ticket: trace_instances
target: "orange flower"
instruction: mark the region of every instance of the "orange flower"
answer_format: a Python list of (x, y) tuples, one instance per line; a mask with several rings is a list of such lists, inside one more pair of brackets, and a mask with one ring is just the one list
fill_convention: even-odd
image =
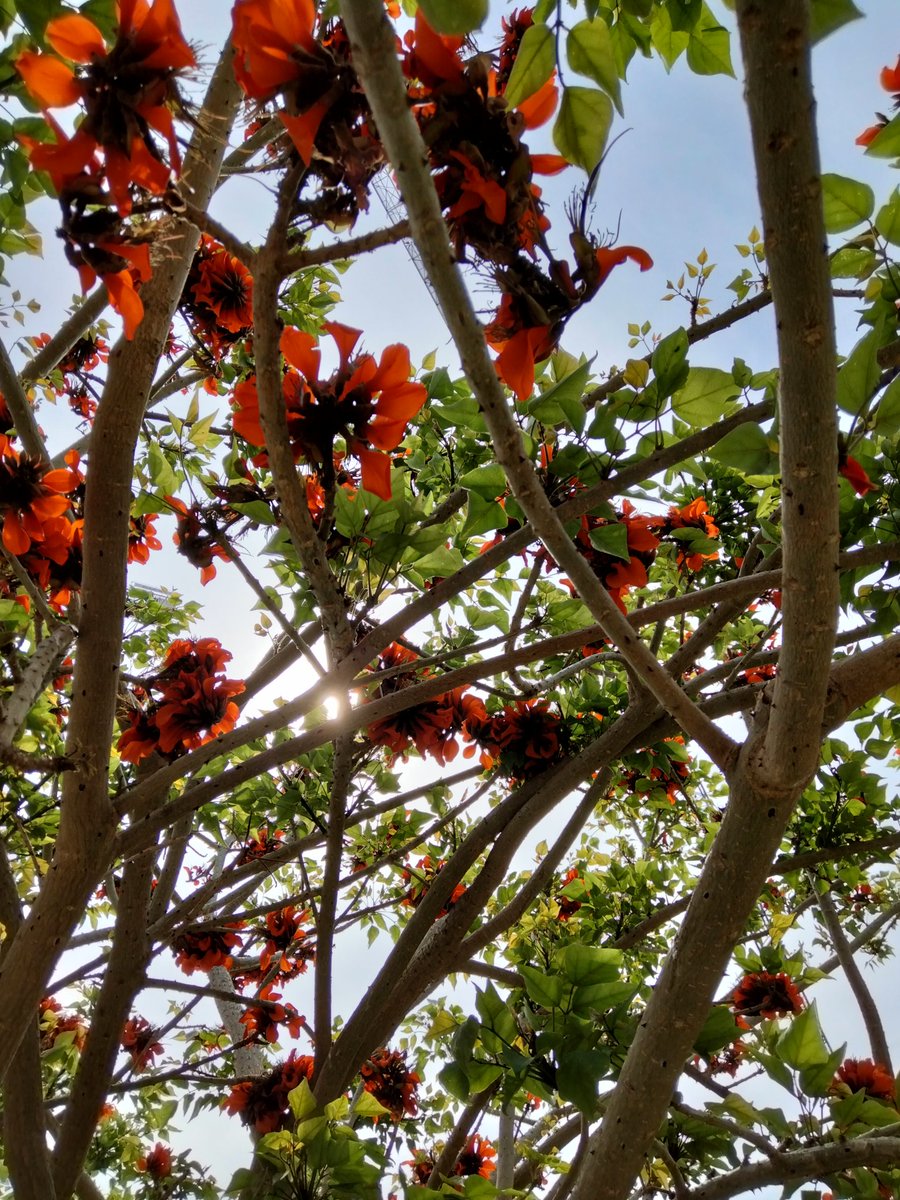
[(878, 485), (874, 484), (858, 461), (850, 456), (845, 455), (839, 466), (839, 474), (849, 482), (858, 495), (864, 495), (871, 491), (878, 490)]
[[(704, 538), (715, 539), (718, 535), (719, 531), (708, 511), (705, 499), (698, 497), (681, 508), (671, 507), (665, 524), (667, 533), (677, 529), (693, 528), (700, 530)], [(689, 543), (680, 543), (677, 559), (678, 564), (691, 571), (700, 571), (705, 562), (717, 560), (720, 554), (717, 550), (709, 552), (691, 551)]]
[(783, 973), (756, 972), (745, 975), (735, 991), (732, 1000), (733, 1008), (740, 1014), (757, 1016), (767, 1019), (801, 1012), (804, 1006), (803, 998), (790, 977)]
[(286, 1128), (291, 1119), (288, 1096), (304, 1079), (311, 1080), (314, 1067), (314, 1057), (305, 1055), (297, 1056), (293, 1050), (287, 1059), (267, 1075), (257, 1079), (236, 1084), (223, 1104), (224, 1110), (233, 1115), (240, 1114), (243, 1124), (253, 1127), (259, 1135)]
[(306, 1020), (293, 1005), (278, 1003), (281, 999), (280, 995), (267, 988), (260, 993), (260, 998), (272, 1002), (264, 1006), (254, 1006), (246, 1008), (239, 1021), (246, 1028), (248, 1041), (275, 1044), (279, 1039), (279, 1025), (283, 1025), (291, 1037), (297, 1038)]
[(304, 68), (305, 60), (318, 58), (320, 48), (313, 35), (316, 21), (316, 8), (313, 0), (237, 0), (232, 12), (233, 30), (232, 38), (235, 49), (235, 75), (245, 93), (254, 100), (266, 100), (298, 80)]
[(886, 1067), (869, 1059), (860, 1060), (848, 1059), (839, 1067), (832, 1085), (833, 1090), (841, 1090), (841, 1084), (853, 1093), (864, 1092), (869, 1096), (896, 1105), (896, 1084), (894, 1078)]
[(455, 1173), (463, 1176), (478, 1175), (488, 1179), (494, 1174), (496, 1167), (496, 1150), (489, 1141), (477, 1133), (469, 1136), (456, 1164)]
[(613, 269), (628, 260), (632, 260), (638, 264), (642, 273), (653, 267), (653, 260), (645, 250), (634, 246), (617, 246), (615, 247), (600, 247), (596, 249), (595, 254), (596, 261), (599, 272), (598, 286), (602, 285)]
[(52, 55), (25, 52), (15, 64), (31, 95), (44, 107), (64, 107), (81, 100), (87, 113), (80, 129), (79, 149), (84, 166), (96, 147), (103, 147), (108, 184), (121, 214), (131, 211), (130, 187), (134, 182), (159, 195), (168, 185), (170, 169), (163, 163), (151, 131), (155, 131), (167, 139), (171, 168), (180, 168), (180, 157), (169, 105), (179, 102), (173, 76), (196, 63), (193, 53), (184, 39), (172, 0), (120, 0), (118, 38), (109, 50), (97, 25), (78, 12), (51, 19), (46, 28), (46, 39), (61, 57), (82, 66), (79, 73)]
[(564, 889), (574, 884), (578, 884), (583, 893), (584, 887), (584, 882), (580, 876), (577, 868), (573, 867), (567, 872), (562, 881), (562, 893), (555, 896), (558, 907), (557, 921), (566, 922), (582, 907), (582, 902), (567, 895)]
[[(409, 380), (410, 362), (409, 349), (399, 344), (386, 347), (378, 364), (371, 354), (352, 355), (361, 332), (332, 321), (323, 326), (335, 341), (339, 352), (339, 368), (326, 380), (319, 380), (320, 352), (316, 337), (291, 327), (285, 330), (280, 341), (283, 355), (292, 368), (284, 375), (283, 390), (287, 411), (289, 436), (295, 456), (320, 465), (333, 459), (335, 438), (344, 438), (348, 452), (360, 460), (362, 487), (384, 499), (390, 499), (390, 456), (385, 452), (396, 448), (403, 437), (408, 423), (424, 404), (427, 394), (424, 385)], [(264, 446), (265, 440), (259, 417), (259, 402), (254, 378), (237, 385), (233, 396), (237, 407), (233, 420), (235, 431), (253, 445)]]
[[(403, 906), (417, 908), (426, 895), (435, 879), (445, 865), (444, 859), (435, 863), (429, 854), (420, 859), (414, 868), (404, 867), (402, 874), (403, 881), (410, 886), (401, 901)], [(437, 919), (446, 916), (466, 892), (465, 884), (459, 883), (454, 888), (451, 895), (437, 915)]]
[(418, 1113), (416, 1091), (420, 1082), (420, 1076), (406, 1067), (405, 1052), (391, 1051), (383, 1048), (373, 1052), (360, 1069), (364, 1089), (389, 1111), (392, 1119), (399, 1122), (404, 1116), (415, 1117)]
[(315, 959), (315, 949), (303, 927), (309, 916), (307, 910), (298, 911), (290, 905), (266, 915), (265, 926), (266, 943), (260, 958), (260, 965), (266, 972), (275, 961), (279, 971), (289, 971), (292, 965), (291, 958), (300, 964), (299, 973), (305, 972), (309, 962)]
[(3, 518), (2, 540), (5, 547), (12, 554), (20, 556), (28, 552), (32, 544), (45, 541), (45, 524), (53, 518), (62, 516), (69, 509), (69, 503), (64, 494), (73, 490), (77, 484), (72, 472), (66, 469), (46, 470), (41, 462), (7, 447), (4, 453), (0, 454), (0, 512)]
[(226, 552), (210, 534), (205, 532), (202, 511), (196, 504), (189, 507), (177, 498), (165, 497), (177, 516), (177, 529), (173, 537), (173, 541), (182, 555), (193, 565), (200, 568), (200, 581), (204, 586), (217, 575), (214, 560), (229, 561)]
[(218, 929), (189, 930), (177, 936), (172, 942), (176, 963), (185, 973), (191, 974), (196, 970), (207, 971), (216, 966), (222, 966), (228, 969), (233, 965), (232, 950), (242, 945), (241, 938), (233, 930), (243, 928), (244, 923), (238, 920)]
[(157, 1032), (143, 1017), (132, 1017), (126, 1022), (121, 1035), (120, 1046), (131, 1055), (132, 1069), (136, 1071), (142, 1071), (148, 1066), (152, 1066), (154, 1058), (163, 1052), (163, 1045), (156, 1040)]
[(252, 327), (253, 319), (252, 303), (253, 281), (251, 274), (241, 261), (209, 239), (204, 239), (204, 253), (198, 258), (197, 280), (188, 286), (195, 306), (205, 308), (218, 326), (232, 334), (242, 334)]
[(156, 514), (144, 514), (130, 517), (130, 528), (128, 544), (128, 562), (147, 563), (149, 559), (150, 550), (160, 550), (162, 545), (155, 533), (155, 527), (154, 523), (158, 518)]
[(171, 1152), (169, 1148), (158, 1142), (150, 1152), (137, 1160), (136, 1166), (139, 1171), (147, 1173), (156, 1181), (171, 1177)]

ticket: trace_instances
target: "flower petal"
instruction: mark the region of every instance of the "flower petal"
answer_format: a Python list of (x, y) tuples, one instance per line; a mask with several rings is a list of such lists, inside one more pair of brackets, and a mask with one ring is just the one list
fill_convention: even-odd
[(79, 13), (70, 13), (49, 21), (46, 30), (46, 39), (60, 55), (69, 60), (80, 63), (90, 63), (94, 57), (106, 58), (107, 48), (101, 32), (93, 22)]

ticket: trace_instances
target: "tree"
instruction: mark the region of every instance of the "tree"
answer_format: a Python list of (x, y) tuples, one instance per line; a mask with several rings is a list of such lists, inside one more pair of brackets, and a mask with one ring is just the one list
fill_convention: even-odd
[[(639, 53), (730, 74), (729, 32), (696, 0), (540, 1), (533, 10), (428, 0), (412, 3), (236, 0), (231, 36), (194, 106), (182, 89), (202, 76), (170, 0), (94, 0), (77, 6), (0, 1), (8, 111), (0, 249), (7, 257), (37, 247), (28, 205), (43, 194), (59, 200), (61, 245), (87, 296), (52, 334), (0, 347), (3, 685), (0, 1030), (5, 1191), (17, 1199), (220, 1195), (226, 1183), (168, 1142), (175, 1115), (225, 1109), (253, 1138), (227, 1193), (249, 1198), (504, 1193), (698, 1200), (821, 1181), (835, 1197), (893, 1196), (900, 1183), (898, 1094), (885, 1027), (857, 958), (883, 961), (900, 907), (892, 854), (900, 842), (890, 778), (898, 725), (897, 541), (900, 192), (879, 203), (867, 184), (819, 170), (809, 45), (858, 15), (850, 0), (736, 0), (763, 229), (750, 236), (733, 306), (709, 317), (705, 251), (670, 290), (689, 301), (689, 322), (660, 337), (632, 329), (645, 354), (620, 369), (565, 351), (566, 326), (619, 268), (651, 270), (647, 251), (598, 237), (589, 220), (625, 71)], [(406, 345), (375, 346), (333, 317), (344, 261), (407, 239), (456, 345), (462, 372), (428, 361), (415, 371)], [(226, 572), (251, 589), (268, 649), (247, 679), (232, 678), (213, 612), (141, 581), (166, 522), (201, 583)], [(778, 332), (778, 362), (764, 372), (702, 364), (706, 340), (770, 305)], [(250, 173), (272, 189), (272, 212), (250, 245), (209, 213), (214, 193)], [(819, 1020), (812, 985), (840, 969), (852, 987), (866, 1044), (847, 1046)], [(348, 938), (366, 982), (361, 1001), (347, 1006), (335, 965)], [(899, 115), (859, 136), (869, 156), (900, 155)], [(837, 355), (834, 300), (858, 311), (864, 335)], [(534, 178), (563, 171), (572, 195), (557, 211)], [(474, 278), (491, 281), (491, 312), (482, 320), (471, 299)], [(398, 218), (381, 226), (370, 215), (377, 188)], [(72, 420), (48, 416), (49, 399), (65, 398)], [(123, 335), (108, 348), (107, 306)], [(880, 82), (900, 93), (900, 62)], [(552, 121), (554, 154), (535, 147)], [(536, 827), (550, 832), (530, 863)]]

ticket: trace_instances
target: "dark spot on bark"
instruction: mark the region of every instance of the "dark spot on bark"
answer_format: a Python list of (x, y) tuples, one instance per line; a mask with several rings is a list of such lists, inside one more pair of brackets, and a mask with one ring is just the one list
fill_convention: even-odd
[(801, 502), (798, 506), (798, 515), (803, 516), (805, 515), (805, 507)]
[(775, 817), (775, 808), (773, 807), (768, 810), (768, 814), (767, 814), (770, 819)]
[(708, 891), (704, 892), (703, 897), (706, 901), (709, 897), (710, 893)]

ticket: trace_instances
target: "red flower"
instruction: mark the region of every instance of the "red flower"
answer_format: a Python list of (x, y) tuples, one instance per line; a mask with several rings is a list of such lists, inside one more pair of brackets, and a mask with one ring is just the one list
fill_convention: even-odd
[[(334, 322), (326, 322), (325, 329), (337, 343), (340, 359), (338, 370), (327, 380), (319, 380), (320, 354), (317, 339), (297, 329), (287, 328), (281, 338), (282, 353), (294, 371), (285, 373), (283, 387), (288, 419), (288, 431), (295, 457), (320, 465), (333, 460), (335, 438), (344, 438), (348, 452), (359, 459), (362, 469), (361, 486), (384, 499), (390, 499), (390, 456), (384, 452), (395, 449), (403, 437), (408, 423), (419, 411), (427, 398), (424, 385), (409, 380), (410, 364), (409, 350), (400, 344), (386, 347), (379, 363), (369, 353), (351, 357), (361, 332)], [(237, 407), (233, 420), (235, 431), (252, 445), (265, 446), (265, 438), (260, 422), (258, 397), (254, 378), (237, 385), (234, 396)]]
[(62, 1035), (71, 1034), (71, 1044), (79, 1053), (83, 1048), (86, 1040), (87, 1030), (82, 1017), (75, 1013), (65, 1013), (60, 1004), (54, 997), (46, 997), (40, 1001), (39, 1012), (40, 1047), (42, 1051), (51, 1050)]
[(150, 1175), (155, 1181), (171, 1177), (171, 1152), (169, 1148), (158, 1142), (152, 1151), (137, 1160), (137, 1169)]
[(463, 1176), (478, 1175), (488, 1179), (494, 1174), (496, 1167), (496, 1150), (489, 1141), (477, 1133), (469, 1136), (457, 1162), (455, 1173)]
[(894, 1078), (885, 1066), (870, 1059), (858, 1060), (850, 1058), (839, 1067), (832, 1085), (832, 1089), (839, 1090), (842, 1084), (853, 1093), (862, 1092), (873, 1098), (886, 1101), (891, 1104), (896, 1104), (896, 1086)]
[(74, 490), (78, 483), (72, 472), (66, 469), (46, 470), (40, 461), (19, 453), (7, 446), (0, 456), (0, 512), (3, 518), (2, 541), (7, 551), (18, 556), (25, 555), (33, 543), (45, 541), (45, 523), (68, 512), (69, 503), (64, 494)]
[(754, 972), (746, 975), (735, 990), (731, 1003), (738, 1013), (772, 1019), (779, 1016), (800, 1013), (804, 1006), (804, 1001), (796, 986), (787, 974), (782, 973)]
[(187, 283), (185, 290), (189, 291), (194, 306), (212, 318), (212, 323), (232, 334), (240, 334), (250, 330), (253, 322), (252, 298), (253, 294), (253, 277), (242, 262), (209, 238), (204, 238), (197, 260), (196, 279)]
[(871, 481), (866, 472), (857, 460), (845, 454), (839, 466), (839, 474), (849, 482), (858, 495), (864, 495), (868, 492), (878, 490), (878, 486)]
[[(666, 532), (678, 529), (694, 528), (700, 530), (705, 538), (713, 539), (718, 536), (719, 531), (708, 511), (706, 500), (699, 496), (682, 507), (670, 507), (665, 524)], [(691, 571), (701, 570), (705, 562), (718, 559), (718, 551), (706, 552), (690, 552), (690, 543), (687, 543), (688, 553), (681, 547), (678, 552), (677, 562)], [(683, 548), (685, 543), (679, 543)]]
[(274, 852), (282, 845), (284, 836), (283, 830), (277, 829), (270, 833), (267, 827), (262, 827), (253, 836), (252, 834), (242, 848), (237, 860), (239, 866), (262, 858)]
[[(563, 891), (555, 897), (558, 907), (557, 919), (562, 922), (567, 922), (582, 906), (582, 901), (571, 898)], [(577, 883), (583, 892), (584, 882), (579, 875), (577, 868), (573, 867), (565, 875), (562, 882), (562, 888), (566, 889), (569, 885)]]
[(301, 1016), (293, 1005), (278, 1003), (281, 997), (268, 988), (260, 993), (260, 998), (272, 1002), (266, 1005), (248, 1007), (240, 1017), (240, 1023), (245, 1027), (248, 1040), (273, 1044), (279, 1040), (279, 1025), (284, 1025), (291, 1037), (297, 1038), (305, 1022), (305, 1017)]
[(119, 0), (119, 30), (115, 44), (108, 50), (98, 27), (81, 13), (70, 13), (49, 21), (45, 38), (62, 57), (83, 66), (79, 73), (52, 55), (24, 52), (15, 64), (29, 92), (44, 107), (64, 107), (82, 100), (87, 114), (69, 148), (68, 174), (76, 174), (88, 167), (98, 147), (103, 148), (107, 181), (120, 213), (127, 214), (131, 209), (130, 186), (135, 183), (159, 195), (166, 190), (171, 169), (163, 163), (151, 131), (160, 132), (168, 144), (171, 167), (177, 170), (181, 163), (170, 107), (178, 101), (174, 74), (195, 64), (194, 54), (184, 40), (172, 0)]
[[(880, 84), (885, 91), (894, 93), (894, 108), (900, 107), (900, 57), (898, 57), (897, 64), (894, 68), (885, 66), (882, 70), (880, 76)], [(888, 124), (888, 118), (879, 113), (879, 122), (863, 131), (856, 139), (856, 144), (868, 146)]]
[(176, 514), (177, 520), (177, 528), (173, 540), (179, 551), (193, 565), (200, 568), (201, 585), (205, 585), (217, 575), (213, 560), (229, 561), (227, 554), (211, 534), (207, 531), (203, 511), (198, 505), (187, 506), (183, 501), (173, 497), (166, 497), (167, 501)]
[(132, 1017), (125, 1023), (120, 1040), (121, 1047), (131, 1055), (132, 1067), (134, 1071), (142, 1071), (148, 1066), (152, 1066), (154, 1058), (164, 1052), (163, 1045), (156, 1040), (157, 1032), (143, 1017)]
[[(410, 885), (401, 902), (405, 906), (416, 908), (424, 898), (435, 879), (445, 864), (444, 859), (436, 863), (427, 855), (417, 863), (415, 868), (404, 867), (402, 874), (403, 881)], [(444, 906), (437, 915), (437, 919), (446, 916), (466, 892), (465, 884), (458, 883)]]
[(310, 1056), (297, 1056), (293, 1050), (287, 1060), (267, 1075), (255, 1080), (238, 1083), (233, 1087), (223, 1106), (229, 1114), (240, 1114), (243, 1123), (254, 1128), (259, 1135), (286, 1128), (291, 1118), (288, 1094), (305, 1079), (311, 1079), (314, 1067), (314, 1059)]
[(315, 947), (308, 939), (308, 933), (303, 927), (309, 916), (307, 910), (297, 911), (294, 906), (290, 905), (276, 911), (268, 913), (265, 920), (265, 930), (266, 942), (260, 958), (261, 968), (267, 972), (274, 961), (279, 971), (290, 971), (293, 960), (301, 964), (300, 973), (305, 972), (309, 962), (315, 959)]
[(207, 971), (216, 966), (231, 967), (234, 961), (231, 951), (243, 944), (239, 935), (233, 931), (244, 927), (244, 923), (239, 921), (229, 923), (223, 927), (216, 929), (189, 930), (177, 936), (172, 942), (177, 964), (185, 973), (191, 974), (196, 970)]
[(416, 1093), (420, 1080), (419, 1075), (406, 1067), (405, 1053), (382, 1048), (374, 1052), (360, 1068), (365, 1090), (389, 1111), (394, 1120), (398, 1121), (405, 1116), (415, 1117), (418, 1111)]
[(147, 563), (149, 559), (150, 550), (159, 550), (163, 547), (156, 534), (154, 522), (158, 519), (157, 514), (144, 514), (139, 516), (131, 516), (130, 521), (130, 529), (128, 543), (128, 562)]

